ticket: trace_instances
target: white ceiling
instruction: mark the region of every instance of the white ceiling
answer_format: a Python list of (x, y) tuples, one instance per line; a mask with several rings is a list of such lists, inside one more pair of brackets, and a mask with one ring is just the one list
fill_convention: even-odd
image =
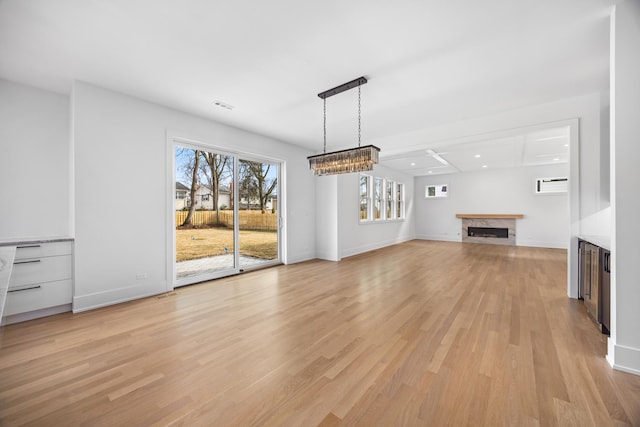
[[(547, 0), (525, 1), (501, 0), (404, 1), (327, 0), (323, 1), (117, 0), (0, 0), (0, 77), (68, 94), (75, 78), (269, 136), (319, 152), (322, 148), (322, 102), (316, 94), (362, 75), (370, 80), (362, 89), (362, 119), (363, 141), (398, 153), (400, 147), (414, 147), (429, 141), (412, 141), (393, 137), (443, 124), (608, 88), (608, 26), (609, 0)], [(357, 91), (353, 90), (327, 99), (328, 151), (347, 148), (356, 144)], [(468, 149), (481, 150), (498, 164), (520, 161), (533, 164), (549, 153), (542, 144), (527, 144), (526, 135), (501, 141), (479, 141)], [(469, 160), (458, 147), (441, 154), (460, 170), (476, 169), (477, 159)], [(430, 157), (416, 159), (422, 169), (444, 166)], [(212, 105), (217, 100), (235, 107), (232, 111)]]
[(569, 127), (560, 127), (523, 133), (515, 131), (509, 136), (495, 136), (487, 135), (475, 138), (470, 142), (449, 144), (437, 149), (421, 149), (389, 156), (380, 162), (386, 166), (415, 176), (444, 174), (462, 172), (469, 172), (487, 169), (496, 169), (522, 167), (551, 164), (566, 164), (569, 160)]

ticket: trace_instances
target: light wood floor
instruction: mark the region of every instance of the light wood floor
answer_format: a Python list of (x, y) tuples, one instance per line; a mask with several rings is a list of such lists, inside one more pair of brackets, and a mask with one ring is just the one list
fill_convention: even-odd
[(385, 426), (502, 425), (581, 426), (640, 425), (640, 377), (612, 370), (605, 360), (606, 340), (588, 318), (581, 302), (566, 298), (566, 252), (562, 250), (420, 241), (414, 241), (346, 259), (339, 263), (315, 261), (264, 270), (181, 289), (177, 292), (76, 315), (67, 314), (4, 327), (0, 355), (0, 424), (58, 426), (82, 425), (289, 426), (381, 425)]

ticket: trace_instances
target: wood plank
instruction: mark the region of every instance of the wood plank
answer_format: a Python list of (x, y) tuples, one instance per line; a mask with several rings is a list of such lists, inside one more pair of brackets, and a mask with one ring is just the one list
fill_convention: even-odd
[(0, 355), (0, 425), (172, 425), (176, 426), (297, 425), (321, 426), (361, 425), (487, 425), (582, 425), (640, 425), (640, 377), (612, 370), (604, 359), (607, 343), (587, 315), (582, 302), (566, 299), (566, 254), (565, 250), (446, 242), (412, 241), (352, 257), (337, 263), (319, 260), (262, 270), (179, 289), (160, 298), (148, 298), (79, 314), (63, 314), (4, 327)]

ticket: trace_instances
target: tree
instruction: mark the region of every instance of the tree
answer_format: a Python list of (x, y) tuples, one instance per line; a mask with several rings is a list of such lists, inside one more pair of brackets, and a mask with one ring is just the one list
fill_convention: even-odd
[(239, 208), (243, 207), (242, 206), (242, 200), (246, 200), (247, 205), (246, 209), (249, 210), (251, 209), (251, 200), (256, 199), (258, 194), (256, 185), (255, 181), (246, 164), (241, 160), (239, 164), (238, 183), (238, 192), (240, 205)]
[(207, 165), (204, 168), (204, 173), (212, 189), (213, 207), (216, 212), (216, 223), (219, 223), (219, 188), (222, 181), (229, 169), (229, 157), (224, 155), (217, 154), (209, 152), (200, 152)]
[(245, 190), (243, 195), (247, 198), (249, 206), (252, 199), (257, 199), (262, 213), (266, 212), (266, 205), (269, 198), (276, 189), (277, 183), (277, 178), (268, 178), (271, 165), (253, 161), (248, 161), (242, 160), (240, 163), (240, 191)]
[(198, 178), (200, 162), (200, 150), (184, 149), (184, 152), (188, 153), (191, 157), (184, 167), (185, 176), (190, 176), (191, 178), (190, 199), (191, 201), (188, 214), (183, 223), (182, 226), (192, 225), (192, 219), (195, 208), (195, 196), (198, 184)]

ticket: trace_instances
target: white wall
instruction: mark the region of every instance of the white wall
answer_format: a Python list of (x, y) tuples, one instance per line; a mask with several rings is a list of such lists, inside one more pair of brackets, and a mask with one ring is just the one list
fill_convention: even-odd
[(338, 217), (339, 223), (338, 227), (339, 233), (340, 257), (346, 257), (413, 239), (415, 238), (414, 201), (414, 178), (406, 174), (386, 168), (380, 165), (375, 165), (373, 171), (366, 173), (370, 175), (396, 181), (405, 185), (405, 213), (406, 217), (404, 221), (387, 221), (364, 223), (359, 222), (360, 209), (359, 204), (359, 174), (346, 174), (338, 176), (338, 200), (339, 212)]
[(581, 235), (598, 236), (604, 236), (608, 238), (611, 236), (610, 167), (610, 92), (601, 93), (600, 132), (600, 146), (583, 144), (581, 155), (581, 185), (582, 189), (581, 217), (579, 228)]
[[(171, 286), (167, 273), (168, 229), (167, 207), (171, 204), (172, 189), (167, 177), (167, 132), (234, 151), (267, 156), (285, 161), (283, 193), (286, 227), (284, 261), (291, 263), (313, 258), (315, 254), (315, 201), (313, 176), (308, 169), (306, 158), (309, 153), (297, 147), (84, 83), (76, 82), (72, 93), (75, 200), (75, 231), (76, 245), (74, 310), (78, 311), (163, 292)], [(135, 280), (138, 274), (146, 274), (146, 280)]]
[(70, 218), (69, 97), (0, 79), (0, 141), (2, 149), (0, 155), (0, 240), (5, 240), (70, 236), (73, 231)]
[[(534, 191), (535, 179), (545, 177), (567, 176), (568, 164), (509, 169), (501, 169), (444, 175), (417, 177), (416, 182), (416, 234), (418, 238), (433, 240), (461, 241), (461, 219), (454, 217), (458, 213), (503, 213), (524, 214), (525, 218), (516, 220), (516, 244), (520, 246), (535, 246), (557, 248), (567, 248), (569, 241), (569, 203), (567, 193), (543, 195), (537, 195)], [(449, 196), (445, 198), (425, 199), (425, 188), (427, 184), (447, 184)]]
[(340, 252), (338, 213), (338, 176), (327, 176), (315, 177), (316, 207), (316, 223), (315, 227), (316, 237), (316, 257), (322, 259), (333, 261), (339, 261), (341, 257)]
[(640, 312), (638, 308), (640, 301), (640, 276), (638, 272), (640, 223), (639, 219), (640, 205), (640, 193), (637, 188), (640, 181), (640, 169), (637, 162), (640, 157), (640, 80), (640, 2), (627, 0), (618, 3), (614, 8), (611, 19), (611, 206), (612, 230), (611, 327), (607, 359), (615, 368), (635, 373), (640, 375)]

